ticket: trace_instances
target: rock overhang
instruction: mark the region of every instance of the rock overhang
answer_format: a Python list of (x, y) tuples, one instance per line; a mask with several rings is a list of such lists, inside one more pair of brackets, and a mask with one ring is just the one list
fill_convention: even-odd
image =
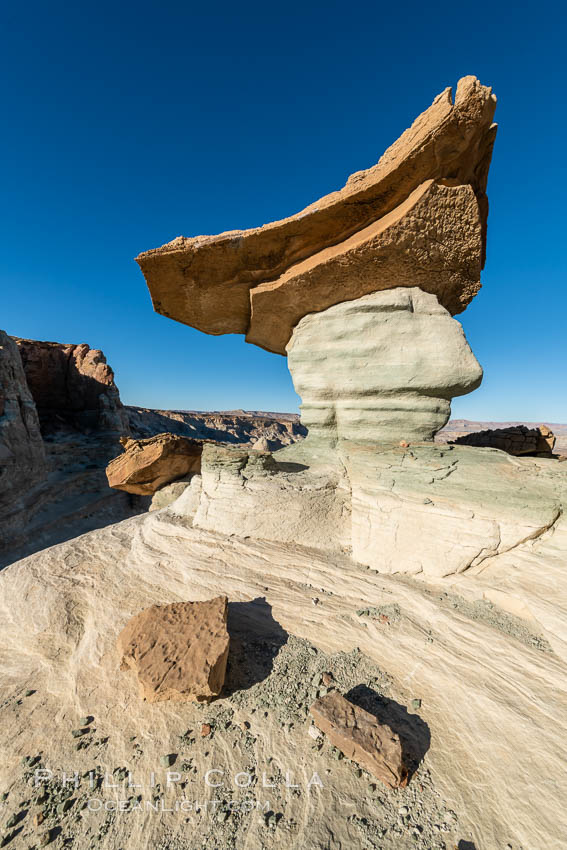
[[(459, 80), (454, 103), (450, 87), (440, 94), (388, 150), (374, 167), (353, 174), (342, 189), (322, 198), (294, 216), (246, 231), (229, 231), (216, 236), (180, 237), (161, 247), (142, 253), (136, 258), (145, 276), (156, 312), (210, 334), (241, 333), (251, 342), (282, 355), (296, 323), (305, 315), (377, 290), (403, 285), (418, 286), (435, 293), (443, 305), (453, 314), (463, 311), (480, 287), (480, 271), (484, 262), (487, 212), (486, 184), (496, 126), (492, 122), (496, 100), (490, 89), (471, 76)], [(440, 228), (441, 238), (423, 239), (422, 226), (436, 234)], [(442, 246), (436, 257), (429, 249), (436, 244)], [(338, 277), (327, 280), (333, 266)], [(418, 274), (430, 284), (415, 281)]]

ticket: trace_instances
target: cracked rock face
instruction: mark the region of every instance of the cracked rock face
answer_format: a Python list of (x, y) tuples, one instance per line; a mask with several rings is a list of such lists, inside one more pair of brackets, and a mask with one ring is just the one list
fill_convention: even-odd
[(309, 710), (318, 728), (325, 733), (334, 746), (390, 788), (397, 788), (407, 783), (407, 772), (403, 766), (402, 747), (399, 736), (386, 724), (380, 724), (373, 715), (347, 700), (336, 690), (315, 701)]
[(494, 95), (473, 76), (459, 80), (454, 103), (451, 90), (447, 88), (370, 169), (353, 174), (342, 189), (324, 197), (296, 215), (252, 230), (226, 232), (216, 236), (180, 237), (159, 248), (141, 253), (137, 259), (145, 277), (157, 312), (210, 334), (245, 333), (248, 341), (283, 355), (295, 324), (306, 314), (382, 289), (413, 285), (435, 294), (451, 313), (461, 312), (478, 291), (484, 256), (487, 211), (486, 184), (496, 127), (492, 123), (496, 102)]
[(482, 371), (465, 338), (461, 327), (438, 302), (436, 297), (417, 288), (396, 288), (340, 304), (303, 318), (295, 329), (287, 349), (289, 366), (296, 391), (302, 398), (302, 422), (308, 429), (304, 450), (336, 449), (342, 442), (364, 445), (430, 440), (449, 418), (451, 398), (474, 390), (481, 383)]
[(0, 530), (0, 546), (8, 533), (22, 526), (25, 521), (24, 506), (22, 500), (28, 490), (47, 476), (47, 463), (35, 404), (28, 387), (18, 348), (12, 339), (4, 332), (0, 330), (0, 511), (2, 515), (2, 526)]
[(121, 670), (133, 669), (137, 674), (141, 697), (149, 702), (168, 700), (189, 701), (204, 701), (220, 694), (224, 682), (229, 646), (229, 637), (226, 625), (228, 600), (225, 595), (207, 601), (176, 603), (168, 605), (154, 605), (131, 618), (119, 635), (117, 646), (121, 657)]
[(120, 400), (119, 392), (114, 380), (114, 374), (102, 351), (90, 348), (87, 344), (69, 344), (14, 338), (20, 352), (28, 385), (38, 410), (42, 431), (46, 433), (63, 426), (70, 426), (84, 432), (103, 431), (129, 433), (128, 418)]

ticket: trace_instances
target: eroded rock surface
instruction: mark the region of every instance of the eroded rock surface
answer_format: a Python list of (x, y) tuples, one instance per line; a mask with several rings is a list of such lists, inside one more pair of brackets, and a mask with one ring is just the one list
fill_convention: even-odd
[(28, 387), (18, 348), (11, 338), (4, 332), (0, 330), (0, 550), (5, 544), (7, 538), (18, 532), (26, 523), (25, 496), (30, 489), (45, 479), (47, 475), (47, 463), (35, 404)]
[[(172, 507), (106, 527), (36, 554), (0, 572), (0, 787), (9, 790), (5, 818), (27, 808), (19, 843), (38, 843), (32, 822), (40, 793), (60, 788), (61, 774), (85, 776), (73, 797), (79, 806), (94, 796), (114, 803), (140, 793), (144, 810), (110, 820), (104, 807), (78, 822), (73, 810), (59, 822), (78, 847), (88, 846), (99, 832), (101, 850), (154, 850), (178, 840), (189, 850), (202, 850), (202, 846), (261, 846), (271, 836), (261, 812), (239, 816), (204, 812), (193, 830), (177, 800), (255, 798), (283, 815), (273, 840), (317, 850), (329, 848), (329, 829), (344, 848), (375, 844), (388, 850), (430, 850), (438, 846), (556, 848), (564, 842), (567, 744), (567, 575), (565, 569), (567, 522), (560, 517), (553, 531), (458, 575), (431, 584), (365, 569), (345, 553), (205, 531), (178, 516)], [(241, 628), (222, 695), (208, 706), (169, 700), (155, 704), (140, 699), (134, 673), (119, 673), (115, 639), (129, 618), (153, 604), (212, 599), (219, 585), (233, 602), (229, 618)], [(325, 671), (332, 671), (340, 692), (370, 691), (377, 712), (413, 748), (415, 774), (405, 788), (391, 790), (334, 756), (325, 741), (319, 752), (309, 732), (308, 709)], [(531, 467), (565, 487), (564, 465), (542, 459), (515, 459), (493, 452), (510, 462)], [(22, 760), (38, 754), (54, 781), (34, 790), (33, 773)], [(98, 764), (101, 782), (120, 783), (113, 771), (124, 768), (121, 785), (92, 794), (87, 776)], [(86, 714), (94, 716), (93, 731), (82, 738), (86, 746), (78, 751), (72, 731)], [(233, 776), (253, 769), (258, 781), (255, 790), (234, 791)], [(156, 787), (149, 784), (152, 771), (161, 787), (165, 816), (155, 817)], [(172, 769), (189, 782), (184, 796), (178, 783), (167, 786), (166, 771)], [(226, 786), (208, 790), (204, 777), (213, 766), (225, 771), (209, 778)], [(395, 602), (399, 614), (386, 622), (368, 612), (389, 610)], [(163, 768), (161, 758), (177, 753), (174, 767)], [(201, 739), (201, 723), (210, 723), (213, 734)], [(316, 771), (324, 786), (305, 786)], [(129, 790), (127, 770), (142, 788)], [(400, 807), (408, 809), (408, 826), (400, 822)], [(458, 451), (484, 454), (491, 450), (462, 447)], [(286, 787), (286, 771), (301, 793)], [(263, 772), (275, 788), (261, 789)], [(416, 838), (414, 823), (424, 828)]]
[(462, 311), (478, 290), (480, 269), (483, 264), (487, 210), (486, 185), (495, 131), (492, 121), (496, 101), (489, 87), (482, 86), (474, 76), (460, 79), (453, 104), (451, 89), (446, 89), (381, 158), (376, 166), (352, 175), (342, 190), (329, 194), (292, 217), (250, 230), (226, 232), (217, 236), (181, 237), (166, 245), (140, 254), (137, 260), (145, 276), (156, 311), (208, 333), (243, 333), (250, 341), (283, 355), (294, 326), (306, 314), (375, 291), (400, 285), (419, 286), (435, 295), (452, 314)]
[(121, 441), (125, 452), (111, 461), (106, 469), (109, 487), (140, 495), (150, 495), (166, 484), (200, 471), (203, 442), (167, 433), (142, 440), (136, 440), (125, 438)]
[(28, 385), (37, 407), (43, 432), (47, 433), (63, 426), (71, 426), (82, 432), (103, 431), (113, 431), (120, 434), (129, 433), (128, 419), (120, 400), (119, 392), (114, 381), (114, 374), (101, 350), (90, 348), (86, 343), (78, 345), (14, 338), (20, 351)]
[(346, 699), (336, 689), (311, 704), (310, 712), (314, 719), (316, 726), (327, 735), (332, 744), (348, 758), (354, 761), (390, 788), (397, 788), (407, 783), (407, 772), (403, 763), (402, 745), (399, 737), (388, 725), (379, 723), (374, 716)]
[(449, 418), (451, 399), (475, 389), (482, 379), (482, 371), (468, 345), (461, 327), (438, 302), (437, 298), (416, 288), (397, 288), (339, 304), (321, 312), (308, 315), (299, 322), (287, 347), (289, 367), (296, 391), (302, 400), (301, 411), (302, 423), (309, 429), (304, 447), (305, 453), (326, 448), (330, 451), (338, 450), (343, 441), (369, 446), (387, 442), (430, 440)]
[(133, 669), (137, 675), (141, 697), (149, 702), (169, 700), (182, 701), (206, 701), (220, 693), (224, 682), (229, 646), (229, 635), (226, 627), (228, 599), (225, 595), (207, 601), (185, 602), (166, 605), (154, 605), (135, 616), (128, 622), (118, 637), (117, 649), (121, 656), (121, 670)]

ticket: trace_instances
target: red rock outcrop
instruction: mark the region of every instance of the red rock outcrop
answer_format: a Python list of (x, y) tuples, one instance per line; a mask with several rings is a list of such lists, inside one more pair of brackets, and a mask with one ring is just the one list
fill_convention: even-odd
[(221, 692), (224, 681), (229, 648), (229, 636), (226, 625), (227, 621), (228, 601), (225, 595), (206, 601), (175, 603), (167, 605), (154, 605), (133, 617), (119, 635), (117, 646), (121, 659), (121, 670), (133, 669), (137, 674), (141, 697), (149, 702), (168, 700), (185, 701), (207, 701)]
[(331, 743), (346, 756), (354, 761), (390, 788), (404, 786), (407, 782), (407, 772), (403, 764), (402, 749), (399, 737), (389, 726), (379, 723), (374, 716), (348, 701), (336, 690), (317, 700), (311, 707), (310, 711), (318, 728), (327, 735)]
[(150, 495), (166, 484), (194, 473), (200, 472), (203, 441), (195, 440), (169, 433), (164, 433), (141, 441), (122, 437), (121, 442), (125, 450), (123, 454), (115, 458), (108, 464), (106, 471), (109, 487), (140, 495)]
[(436, 98), (430, 108), (420, 115), (372, 168), (352, 174), (342, 190), (331, 193), (295, 215), (251, 230), (226, 232), (216, 236), (181, 237), (137, 257), (157, 312), (210, 334), (243, 333), (250, 342), (283, 355), (295, 324), (305, 315), (384, 289), (416, 285), (438, 297), (441, 304), (453, 314), (463, 311), (480, 287), (480, 271), (484, 263), (487, 211), (486, 183), (496, 129), (492, 123), (496, 100), (490, 89), (471, 76), (459, 80), (454, 103), (449, 87)]
[(14, 338), (19, 348), (28, 385), (35, 402), (43, 431), (49, 431), (61, 426), (71, 426), (81, 431), (114, 431), (122, 434), (129, 433), (128, 419), (120, 400), (119, 392), (114, 381), (114, 374), (101, 350), (92, 349), (86, 344), (75, 345)]

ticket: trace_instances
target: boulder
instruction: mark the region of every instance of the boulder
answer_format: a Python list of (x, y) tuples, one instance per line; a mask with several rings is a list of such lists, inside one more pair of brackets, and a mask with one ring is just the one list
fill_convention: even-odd
[(225, 676), (229, 645), (227, 622), (228, 601), (225, 595), (207, 601), (185, 602), (166, 605), (154, 605), (131, 618), (119, 635), (117, 646), (121, 659), (121, 670), (133, 669), (137, 674), (141, 698), (151, 703), (166, 700), (183, 701), (207, 701), (221, 692)]
[(108, 464), (106, 471), (109, 487), (140, 495), (151, 495), (166, 484), (200, 471), (203, 441), (167, 433), (163, 433), (147, 439), (137, 440), (126, 438), (120, 439), (125, 450), (123, 454), (115, 458)]
[(14, 337), (20, 352), (28, 385), (37, 408), (43, 432), (48, 432), (62, 426), (70, 426), (84, 432), (101, 431), (116, 432), (120, 434), (129, 433), (128, 417), (121, 403), (118, 389), (114, 381), (114, 374), (102, 351), (90, 348), (87, 344), (66, 344), (25, 339)]
[(337, 691), (333, 691), (318, 700), (310, 707), (310, 712), (318, 728), (327, 735), (331, 743), (348, 758), (354, 761), (390, 788), (402, 787), (407, 784), (407, 771), (403, 763), (402, 745), (399, 736), (387, 725), (379, 723), (375, 717), (358, 706), (353, 704)]
[(496, 100), (490, 88), (481, 85), (474, 76), (460, 79), (454, 100), (448, 87), (370, 169), (353, 174), (341, 190), (329, 194), (292, 217), (246, 231), (229, 231), (216, 236), (180, 237), (163, 246), (140, 254), (137, 259), (145, 277), (157, 312), (208, 333), (243, 333), (249, 341), (282, 355), (296, 323), (308, 313), (385, 288), (417, 285), (436, 296), (451, 313), (461, 312), (480, 288), (479, 274), (484, 261), (487, 210), (486, 185), (496, 127), (492, 123)]
[(499, 449), (515, 456), (529, 455), (552, 456), (555, 443), (555, 437), (552, 431), (545, 424), (535, 428), (520, 425), (505, 428), (489, 429), (460, 436), (454, 442), (455, 444)]

